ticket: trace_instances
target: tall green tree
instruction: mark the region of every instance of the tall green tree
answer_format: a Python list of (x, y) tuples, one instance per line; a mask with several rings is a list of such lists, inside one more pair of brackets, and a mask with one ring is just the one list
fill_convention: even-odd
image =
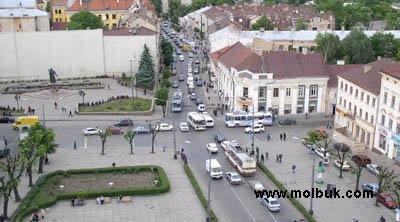
[(337, 143), (333, 145), (333, 146), (336, 152), (336, 157), (337, 157), (340, 164), (340, 168), (339, 177), (342, 178), (344, 177), (342, 175), (343, 171), (343, 166), (346, 159), (349, 155), (351, 151), (350, 147), (347, 145), (343, 143)]
[(156, 12), (159, 17), (161, 17), (163, 9), (162, 11), (162, 1), (160, 0), (151, 0), (151, 1), (155, 8)]
[(385, 34), (380, 32), (378, 32), (371, 36), (370, 38), (374, 52), (376, 57), (379, 56), (389, 58), (395, 57), (397, 55), (398, 49), (396, 39), (395, 39), (393, 34), (389, 33)]
[(391, 13), (387, 14), (387, 16), (385, 18), (386, 23), (386, 27), (385, 28), (389, 30), (400, 30), (400, 12), (396, 11), (392, 11)]
[(43, 125), (39, 124), (33, 127), (33, 131), (34, 130), (42, 131), (40, 132), (42, 136), (40, 141), (41, 145), (44, 145), (44, 153), (40, 152), (38, 152), (39, 163), (38, 168), (38, 174), (43, 173), (43, 167), (45, 156), (46, 158), (48, 153), (49, 154), (55, 153), (57, 145), (56, 143), (55, 145), (55, 135), (53, 130), (51, 129), (46, 129)]
[(357, 160), (359, 161), (355, 161), (356, 167), (354, 168), (352, 168), (352, 173), (356, 175), (356, 181), (355, 190), (359, 190), (359, 181), (363, 170), (366, 165), (364, 161)]
[(129, 126), (129, 128), (127, 132), (125, 133), (124, 138), (129, 144), (130, 146), (130, 154), (133, 154), (133, 143), (135, 135), (136, 134), (135, 131), (132, 130), (132, 126)]
[(266, 30), (272, 30), (274, 29), (274, 25), (270, 19), (269, 20), (265, 14), (261, 16), (251, 27), (252, 30), (261, 30), (259, 29), (264, 28)]
[(110, 130), (107, 127), (107, 129), (98, 133), (98, 135), (101, 141), (102, 146), (102, 150), (101, 155), (105, 155), (105, 144), (107, 140), (108, 137), (112, 135)]
[(343, 40), (342, 42), (343, 52), (345, 55), (345, 59), (346, 63), (353, 64), (358, 64), (362, 63), (363, 64), (368, 63), (375, 60), (375, 56), (371, 41), (370, 40), (363, 32), (356, 29), (353, 29)]
[(296, 29), (297, 31), (302, 30), (307, 30), (308, 24), (308, 22), (302, 18), (299, 18), (296, 23), (297, 23), (296, 25)]
[(376, 198), (375, 205), (378, 206), (378, 202), (379, 194), (383, 192), (384, 191), (389, 189), (393, 181), (395, 181), (398, 177), (399, 176), (394, 173), (394, 170), (391, 170), (387, 167), (379, 167), (379, 172), (377, 175), (377, 180), (378, 189)]
[(351, 29), (356, 25), (361, 24), (367, 27), (368, 27), (369, 23), (371, 20), (372, 11), (370, 8), (363, 5), (357, 4), (348, 4), (350, 5), (346, 5), (343, 9), (344, 9), (343, 21), (341, 21), (341, 26), (344, 26), (346, 30), (350, 30)]
[(151, 54), (150, 56), (150, 51), (146, 44), (144, 46), (143, 52), (141, 56), (139, 67), (137, 75), (137, 85), (142, 86), (148, 89), (151, 89), (154, 85), (154, 76), (155, 76), (153, 60)]
[(169, 90), (168, 88), (162, 88), (158, 90), (157, 90), (155, 94), (155, 96), (156, 104), (162, 107), (163, 115), (163, 117), (165, 117), (166, 107), (167, 102), (168, 98)]
[(83, 10), (71, 16), (70, 21), (68, 25), (68, 29), (73, 30), (83, 30), (88, 28), (91, 29), (102, 29), (104, 28), (104, 24), (101, 18), (90, 12), (86, 10)]
[(340, 29), (343, 23), (343, 19), (345, 14), (343, 3), (346, 1), (342, 0), (314, 0), (315, 6), (319, 11), (326, 11), (324, 12), (331, 11), (334, 15), (335, 19), (336, 29)]
[(342, 56), (342, 49), (341, 42), (338, 36), (331, 33), (319, 33), (316, 38), (316, 40), (317, 46), (315, 50), (323, 55), (326, 63), (333, 64), (335, 64), (337, 59), (340, 59)]

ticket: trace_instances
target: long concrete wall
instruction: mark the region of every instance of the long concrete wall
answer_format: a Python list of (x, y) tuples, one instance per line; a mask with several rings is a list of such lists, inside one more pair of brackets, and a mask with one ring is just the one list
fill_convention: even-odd
[[(106, 74), (110, 75), (130, 72), (130, 65), (128, 59), (136, 55), (136, 59), (140, 59), (144, 44), (148, 46), (152, 55), (156, 66), (156, 47), (156, 36), (103, 36), (102, 30), (79, 30), (77, 31), (61, 31), (10, 33), (0, 33), (0, 81), (44, 79), (48, 79), (48, 69), (51, 67), (56, 70), (59, 78), (65, 78), (102, 75)], [(133, 66), (133, 71), (136, 73), (138, 61)]]

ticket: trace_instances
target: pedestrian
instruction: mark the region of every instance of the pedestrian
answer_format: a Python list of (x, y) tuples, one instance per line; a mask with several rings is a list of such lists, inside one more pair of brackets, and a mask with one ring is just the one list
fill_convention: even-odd
[(147, 92), (145, 88), (144, 90), (144, 94), (145, 96)]
[(279, 163), (279, 154), (276, 154), (276, 162)]
[(77, 149), (77, 145), (75, 140), (74, 142), (74, 146), (73, 149)]
[(308, 117), (308, 113), (305, 114), (305, 118), (307, 121)]
[(108, 83), (108, 90), (110, 90), (110, 85)]
[(378, 222), (385, 222), (386, 220), (383, 216), (382, 214), (379, 220), (381, 220)]
[(71, 206), (74, 207), (75, 205), (75, 199), (73, 197), (71, 200)]
[(265, 155), (261, 154), (261, 161), (264, 162), (264, 156)]
[(114, 81), (115, 78), (114, 73), (112, 77)]
[(330, 129), (329, 128), (330, 123), (328, 121), (326, 128), (326, 129)]
[(284, 133), (283, 136), (283, 140), (286, 140), (286, 133)]
[(268, 131), (267, 136), (267, 137), (268, 142), (271, 138), (271, 135)]
[(57, 107), (58, 105), (56, 101), (54, 104), (56, 111), (57, 109)]
[(30, 115), (32, 111), (32, 109), (29, 105), (28, 107), (28, 114)]
[(6, 149), (8, 145), (8, 141), (6, 136), (3, 137), (3, 138), (5, 146)]
[(32, 115), (35, 115), (35, 109), (32, 109)]
[(114, 161), (112, 164), (112, 167), (115, 167), (116, 165), (116, 163)]
[(279, 163), (282, 163), (282, 156), (284, 155), (280, 154), (279, 155)]
[(248, 148), (246, 146), (246, 153), (248, 153)]
[(45, 210), (42, 208), (40, 209), (41, 219), (44, 220), (45, 214)]
[(158, 80), (160, 85), (161, 79), (159, 78)]
[(0, 216), (0, 222), (4, 222), (4, 217), (2, 213)]
[(284, 135), (280, 134), (280, 140), (282, 141), (283, 136)]
[(210, 96), (208, 96), (208, 100), (210, 100)]
[(72, 112), (73, 111), (69, 111), (69, 117), (73, 117)]
[(267, 151), (265, 154), (265, 159), (268, 160), (269, 158), (269, 153)]
[(296, 169), (296, 165), (294, 164), (293, 163), (292, 170), (293, 174), (295, 174)]

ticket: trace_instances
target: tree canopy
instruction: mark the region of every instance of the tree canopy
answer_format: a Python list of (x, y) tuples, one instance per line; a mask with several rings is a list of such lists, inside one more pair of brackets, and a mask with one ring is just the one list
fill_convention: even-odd
[(162, 10), (163, 12), (162, 7), (162, 1), (160, 0), (151, 0), (152, 4), (154, 5), (155, 9), (156, 12), (159, 17), (162, 15)]
[(323, 55), (326, 63), (333, 64), (335, 64), (337, 59), (341, 57), (342, 55), (341, 42), (338, 36), (331, 33), (319, 33), (316, 38), (316, 40), (317, 46), (315, 50)]
[(375, 60), (375, 54), (373, 50), (371, 41), (369, 39), (363, 32), (356, 29), (354, 29), (342, 40), (343, 51), (345, 58), (346, 63), (354, 64), (358, 64), (362, 63), (363, 64), (368, 63)]
[(270, 19), (269, 20), (265, 14), (261, 16), (251, 27), (252, 30), (261, 30), (259, 29), (264, 28), (264, 30), (272, 30), (274, 29), (274, 25)]
[(153, 62), (152, 57), (150, 54), (150, 51), (146, 44), (144, 46), (143, 52), (141, 56), (137, 77), (137, 84), (138, 86), (142, 86), (148, 89), (152, 88), (154, 84), (154, 75), (155, 75)]
[(104, 24), (100, 17), (99, 17), (92, 13), (86, 10), (83, 10), (71, 16), (70, 21), (68, 25), (68, 29), (73, 30), (81, 30), (89, 28), (90, 29), (100, 29), (104, 28)]

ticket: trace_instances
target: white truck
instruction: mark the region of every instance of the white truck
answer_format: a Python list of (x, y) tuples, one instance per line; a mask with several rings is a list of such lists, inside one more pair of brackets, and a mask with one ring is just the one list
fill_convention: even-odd
[(223, 177), (223, 171), (221, 166), (217, 160), (215, 159), (207, 159), (206, 162), (206, 170), (210, 177), (214, 179), (214, 178), (219, 179)]

